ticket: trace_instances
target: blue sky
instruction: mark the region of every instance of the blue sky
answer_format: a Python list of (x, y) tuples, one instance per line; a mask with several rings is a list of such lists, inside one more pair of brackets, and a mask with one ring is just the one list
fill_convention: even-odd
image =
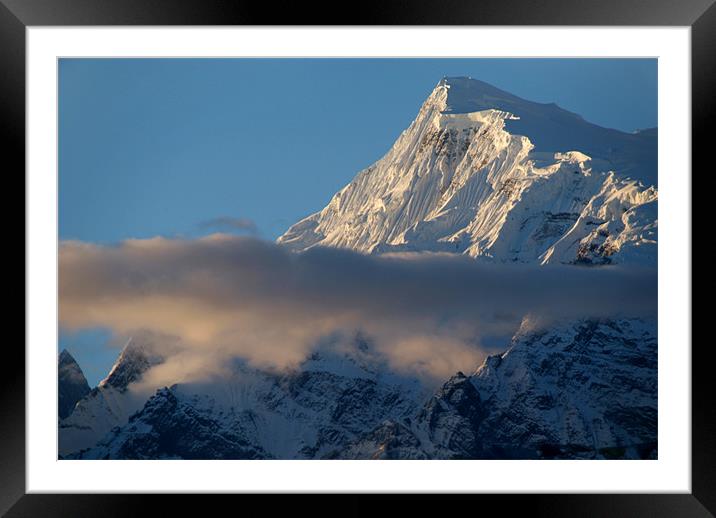
[[(105, 243), (156, 236), (197, 236), (207, 232), (205, 222), (219, 218), (241, 218), (255, 223), (259, 237), (274, 239), (299, 218), (319, 209), (360, 170), (381, 157), (414, 118), (420, 105), (442, 76), (473, 76), (526, 99), (554, 103), (600, 125), (628, 131), (657, 125), (657, 60), (599, 59), (207, 59), (61, 59), (59, 69), (59, 238)], [(67, 346), (84, 368), (91, 385), (103, 377), (117, 353), (116, 347), (95, 346), (108, 340), (104, 333), (93, 332), (61, 337), (60, 347)]]

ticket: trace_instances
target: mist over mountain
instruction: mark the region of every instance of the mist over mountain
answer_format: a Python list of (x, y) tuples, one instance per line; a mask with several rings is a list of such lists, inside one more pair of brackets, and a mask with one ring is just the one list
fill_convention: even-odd
[[(657, 358), (656, 277), (658, 224), (657, 129), (630, 134), (597, 126), (555, 105), (530, 102), (475, 79), (460, 77), (441, 80), (385, 156), (359, 173), (320, 210), (293, 225), (275, 243), (219, 234), (196, 240), (165, 239), (131, 240), (114, 247), (67, 242), (60, 249), (60, 324), (70, 329), (102, 326), (129, 340), (106, 379), (74, 401), (71, 413), (60, 414), (60, 457), (98, 459), (267, 459), (656, 458), (657, 454)], [(497, 352), (484, 344), (484, 337), (509, 335)]]

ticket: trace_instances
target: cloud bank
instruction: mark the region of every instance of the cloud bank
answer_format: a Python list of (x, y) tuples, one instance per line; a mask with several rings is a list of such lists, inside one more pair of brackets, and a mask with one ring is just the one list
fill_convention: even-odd
[(250, 237), (216, 234), (195, 240), (165, 239), (130, 240), (113, 247), (75, 242), (62, 242), (59, 257), (60, 326), (69, 330), (104, 326), (122, 337), (145, 331), (177, 338), (172, 343), (171, 360), (161, 369), (169, 382), (220, 372), (231, 358), (240, 357), (259, 367), (281, 368), (298, 363), (327, 336), (355, 336), (356, 331), (368, 336), (393, 369), (419, 372), (440, 378), (460, 370), (473, 371), (486, 354), (479, 344), (482, 336), (511, 333), (527, 313), (546, 321), (566, 318), (656, 315), (657, 287), (655, 270), (625, 270), (617, 267), (595, 268), (490, 265), (462, 256), (430, 254), (367, 256), (339, 249), (315, 248), (301, 254), (292, 253), (279, 246)]

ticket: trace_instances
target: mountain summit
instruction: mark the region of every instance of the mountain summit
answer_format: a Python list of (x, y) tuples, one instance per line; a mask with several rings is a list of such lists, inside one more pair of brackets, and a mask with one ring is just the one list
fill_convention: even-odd
[(656, 130), (631, 134), (599, 127), (554, 104), (542, 104), (525, 100), (480, 81), (469, 78), (446, 78), (440, 81), (421, 107), (417, 116), (383, 158), (357, 174), (352, 182), (335, 194), (327, 206), (290, 227), (277, 241), (298, 251), (319, 245), (346, 248), (365, 253), (412, 251), (434, 251), (460, 253), (500, 262), (591, 264), (628, 263), (655, 265), (657, 233)]
[(164, 359), (155, 352), (156, 346), (154, 342), (155, 338), (147, 334), (141, 334), (128, 340), (106, 378), (72, 405), (75, 410), (60, 421), (59, 432), (59, 453), (64, 455), (93, 445), (114, 427), (125, 423), (129, 416), (143, 406), (148, 396), (145, 392), (129, 390), (131, 384), (135, 387), (149, 369), (161, 363)]
[(90, 388), (82, 371), (72, 355), (64, 348), (58, 358), (58, 410), (59, 418), (63, 419), (71, 414), (78, 401), (79, 401), (90, 392)]

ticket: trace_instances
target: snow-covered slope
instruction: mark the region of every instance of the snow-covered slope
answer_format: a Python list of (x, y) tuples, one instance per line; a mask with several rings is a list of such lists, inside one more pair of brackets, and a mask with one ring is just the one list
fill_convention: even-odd
[(427, 393), (418, 380), (401, 377), (389, 372), (364, 342), (357, 341), (357, 350), (339, 354), (326, 351), (314, 353), (300, 365), (290, 371), (272, 373), (250, 368), (238, 361), (232, 376), (202, 383), (180, 384), (159, 390), (140, 410), (130, 417), (127, 424), (110, 431), (95, 447), (76, 453), (75, 458), (320, 458), (337, 454), (343, 447), (387, 419), (397, 419), (414, 414)]
[(258, 447), (250, 443), (238, 421), (230, 422), (224, 419), (218, 419), (207, 411), (203, 412), (168, 388), (162, 388), (146, 402), (141, 411), (133, 415), (125, 426), (114, 428), (107, 437), (92, 448), (78, 452), (69, 458), (92, 459), (250, 459), (268, 458), (267, 454)]
[(547, 329), (533, 329), (527, 324), (517, 333), (508, 352), (490, 357), (470, 378), (460, 373), (449, 379), (413, 419), (384, 423), (347, 447), (340, 455), (345, 458), (657, 458), (657, 363), (656, 322), (652, 320), (587, 320), (551, 326)]
[(401, 251), (439, 251), (461, 253), (507, 262), (511, 261), (547, 263), (597, 263), (622, 262), (656, 265), (657, 192), (656, 185), (656, 130), (629, 134), (597, 126), (553, 104), (531, 103), (472, 78), (443, 78), (422, 106), (416, 118), (384, 157), (358, 174), (352, 182), (338, 192), (324, 209), (293, 225), (277, 242), (301, 251), (316, 245), (348, 248), (366, 253)]
[(59, 452), (62, 456), (92, 446), (114, 427), (125, 424), (131, 414), (142, 407), (147, 400), (148, 394), (144, 391), (132, 390), (134, 382), (140, 380), (143, 374), (152, 366), (161, 362), (161, 358), (152, 352), (153, 347), (152, 342), (134, 339), (127, 343), (117, 359), (108, 376), (86, 395), (76, 403), (73, 412), (59, 423)]
[(656, 321), (640, 319), (584, 320), (535, 329), (526, 321), (505, 353), (489, 357), (471, 377), (458, 373), (431, 395), (415, 380), (399, 378), (364, 357), (315, 354), (292, 372), (269, 374), (238, 364), (233, 379), (161, 389), (121, 427), (115, 428), (94, 446), (69, 457), (86, 459), (161, 458), (448, 459), (471, 458), (656, 458), (657, 450)]
[(655, 455), (657, 438), (657, 349), (656, 320), (635, 319), (613, 320), (596, 320), (587, 319), (566, 325), (551, 325), (547, 328), (532, 328), (528, 323), (516, 336), (510, 350), (487, 360), (472, 377), (473, 384), (491, 409), (491, 414), (481, 424), (481, 435), (490, 437), (490, 453), (496, 455), (519, 444), (524, 448), (548, 456), (573, 456), (581, 453), (587, 456), (614, 455), (637, 458)]
[(63, 348), (58, 358), (58, 414), (60, 419), (64, 419), (71, 414), (77, 402), (90, 392), (90, 388), (84, 375), (78, 364), (69, 352)]

